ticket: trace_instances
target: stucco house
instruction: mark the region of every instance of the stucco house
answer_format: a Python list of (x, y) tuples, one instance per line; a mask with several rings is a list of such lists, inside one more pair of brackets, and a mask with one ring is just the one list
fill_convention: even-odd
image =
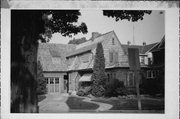
[[(125, 86), (130, 89), (135, 87), (135, 83), (134, 74), (129, 68), (127, 51), (128, 47), (138, 47), (140, 52), (140, 58), (144, 57), (148, 58), (148, 54), (150, 50), (155, 44), (139, 46), (125, 45), (121, 44), (120, 40), (119, 40), (114, 31), (110, 31), (109, 33), (102, 34), (95, 32), (92, 33), (92, 37), (87, 41), (78, 45), (62, 44), (57, 44), (45, 43), (47, 44), (40, 43), (38, 53), (38, 59), (41, 63), (43, 68), (44, 75), (47, 81), (48, 91), (49, 93), (60, 92), (60, 93), (77, 91), (79, 89), (79, 85), (83, 82), (91, 82), (92, 70), (96, 49), (97, 44), (100, 43), (102, 44), (104, 51), (105, 63), (105, 67), (108, 79), (109, 84), (115, 78), (119, 80), (119, 81), (123, 81)], [(141, 64), (144, 71), (146, 71), (146, 66), (145, 62)]]

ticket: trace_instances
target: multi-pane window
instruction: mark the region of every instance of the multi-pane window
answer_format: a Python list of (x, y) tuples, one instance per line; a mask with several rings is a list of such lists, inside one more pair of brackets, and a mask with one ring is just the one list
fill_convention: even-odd
[(111, 64), (113, 61), (113, 52), (111, 52), (109, 53), (109, 57), (110, 59), (109, 60)]
[(148, 71), (147, 72), (147, 78), (155, 78), (159, 75), (159, 71), (157, 70), (150, 70)]
[(54, 78), (50, 78), (50, 84), (54, 84)]
[(114, 52), (109, 52), (109, 62), (112, 63), (117, 63), (118, 61), (118, 52), (112, 51)]
[(112, 38), (112, 45), (115, 45), (114, 38)]
[(83, 63), (89, 62), (89, 54), (81, 56), (81, 59)]
[(59, 78), (55, 78), (55, 84), (59, 84)]

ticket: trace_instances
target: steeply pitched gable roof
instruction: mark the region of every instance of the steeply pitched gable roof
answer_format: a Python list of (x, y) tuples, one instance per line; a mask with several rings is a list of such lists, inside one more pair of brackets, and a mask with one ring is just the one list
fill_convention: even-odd
[(128, 48), (138, 48), (139, 49), (139, 53), (142, 54), (144, 54), (152, 49), (157, 43), (155, 43), (151, 44), (142, 46), (144, 45), (130, 45), (122, 44), (122, 48), (124, 49), (125, 54), (128, 54)]
[(115, 31), (110, 31), (110, 32), (103, 34), (99, 36), (94, 39), (89, 40), (81, 44), (77, 45), (76, 46), (76, 50), (69, 53), (68, 53), (66, 57), (69, 57), (77, 55), (85, 52), (90, 51), (95, 48), (96, 48), (97, 44), (97, 43), (102, 42), (107, 39), (110, 39), (112, 35), (114, 32)]
[[(70, 52), (70, 51), (75, 49), (75, 46), (73, 45), (60, 44), (46, 43), (40, 43), (38, 49), (38, 60), (40, 61), (42, 65), (43, 71), (66, 71), (67, 69), (66, 57), (65, 57), (68, 52)], [(55, 64), (53, 62), (53, 58), (59, 59), (60, 62)]]
[(158, 43), (156, 43), (158, 44), (149, 51), (153, 52), (158, 51), (165, 48), (165, 36), (163, 36), (162, 40)]

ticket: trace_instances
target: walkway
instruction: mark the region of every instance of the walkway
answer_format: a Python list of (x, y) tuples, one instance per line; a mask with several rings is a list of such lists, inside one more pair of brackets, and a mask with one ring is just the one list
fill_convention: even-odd
[[(69, 108), (67, 104), (66, 103), (67, 100), (69, 96), (68, 94), (50, 94), (46, 95), (46, 98), (40, 102), (39, 102), (38, 106), (39, 104), (39, 113), (60, 113), (69, 112)], [(92, 103), (99, 105), (99, 108), (93, 111), (99, 112), (100, 111), (107, 111), (112, 108), (112, 105), (104, 103), (92, 101), (91, 102), (91, 98), (85, 97), (86, 98), (82, 101)]]
[(99, 105), (99, 108), (94, 111), (100, 112), (98, 111), (107, 111), (112, 108), (112, 105), (105, 103), (97, 102), (93, 101), (92, 102), (90, 98), (85, 98), (83, 101), (96, 104)]
[(56, 113), (69, 112), (69, 108), (66, 103), (67, 98), (68, 100), (68, 95), (66, 94), (50, 94), (46, 95), (46, 98), (40, 102), (39, 102), (38, 106), (39, 104), (39, 113)]

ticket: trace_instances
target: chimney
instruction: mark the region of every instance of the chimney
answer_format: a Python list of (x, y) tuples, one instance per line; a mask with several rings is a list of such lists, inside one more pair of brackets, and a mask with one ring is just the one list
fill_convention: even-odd
[(93, 40), (101, 35), (100, 33), (96, 32), (92, 32), (92, 40)]
[(146, 46), (146, 42), (143, 42), (143, 46)]
[(129, 45), (132, 43), (129, 41), (126, 43)]

